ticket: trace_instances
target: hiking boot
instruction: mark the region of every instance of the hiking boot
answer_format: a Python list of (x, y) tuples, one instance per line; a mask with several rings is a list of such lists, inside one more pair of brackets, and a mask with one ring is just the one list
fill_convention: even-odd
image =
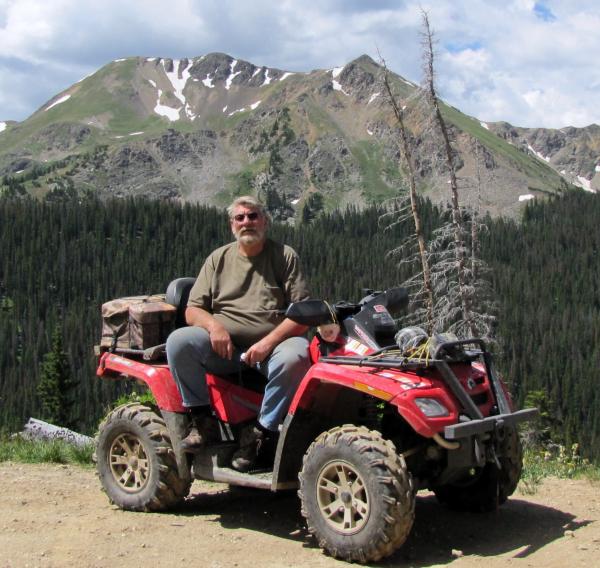
[(240, 442), (240, 448), (234, 453), (231, 465), (236, 470), (240, 472), (247, 472), (251, 470), (256, 463), (259, 451), (261, 447), (265, 442), (267, 438), (267, 433), (256, 425), (252, 425), (244, 428), (241, 435)]
[(180, 446), (183, 451), (187, 453), (194, 453), (199, 451), (205, 446), (219, 439), (218, 432), (218, 424), (216, 419), (211, 415), (205, 412), (199, 413), (192, 411), (191, 418), (191, 425), (189, 433), (185, 438), (181, 440)]

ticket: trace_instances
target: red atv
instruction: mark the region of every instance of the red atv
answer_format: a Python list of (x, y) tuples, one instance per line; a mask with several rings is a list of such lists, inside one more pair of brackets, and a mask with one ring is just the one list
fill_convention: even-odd
[[(439, 343), (419, 358), (401, 350), (395, 340), (397, 329), (390, 313), (407, 306), (406, 290), (398, 288), (369, 294), (358, 303), (342, 302), (332, 305), (316, 299), (290, 305), (285, 315), (298, 323), (313, 326), (337, 321), (341, 331), (333, 341), (326, 341), (317, 333), (309, 348), (313, 364), (300, 385), (274, 445), (263, 452), (256, 470), (242, 474), (229, 467), (232, 454), (237, 448), (242, 425), (257, 416), (266, 379), (252, 369), (231, 377), (207, 376), (213, 411), (220, 424), (220, 441), (193, 455), (182, 453), (179, 442), (188, 432), (188, 418), (164, 357), (164, 345), (143, 351), (112, 349), (102, 354), (97, 372), (101, 378), (131, 378), (144, 382), (154, 395), (156, 406), (133, 403), (118, 407), (109, 414), (99, 427), (96, 450), (97, 468), (103, 487), (112, 502), (126, 510), (157, 511), (172, 507), (187, 497), (193, 478), (276, 491), (298, 488), (302, 513), (319, 545), (330, 554), (348, 561), (373, 562), (391, 554), (405, 541), (413, 525), (416, 490), (432, 489), (440, 501), (452, 507), (476, 511), (492, 511), (514, 492), (522, 470), (522, 451), (515, 425), (536, 415), (536, 409), (513, 411), (507, 390), (498, 377), (483, 341), (475, 339)], [(181, 278), (170, 284), (165, 301), (177, 307), (180, 324), (193, 278)]]

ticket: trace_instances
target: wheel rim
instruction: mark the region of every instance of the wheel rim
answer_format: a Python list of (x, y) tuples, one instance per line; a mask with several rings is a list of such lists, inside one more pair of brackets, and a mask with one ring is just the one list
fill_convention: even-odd
[(353, 465), (345, 461), (337, 460), (324, 465), (317, 479), (317, 499), (320, 512), (328, 525), (340, 534), (349, 535), (360, 531), (367, 522), (370, 512), (369, 496), (363, 478)]
[(147, 483), (150, 475), (151, 465), (143, 445), (137, 436), (128, 433), (119, 435), (112, 443), (109, 456), (110, 469), (115, 480), (122, 490), (130, 493), (134, 493), (142, 490)]

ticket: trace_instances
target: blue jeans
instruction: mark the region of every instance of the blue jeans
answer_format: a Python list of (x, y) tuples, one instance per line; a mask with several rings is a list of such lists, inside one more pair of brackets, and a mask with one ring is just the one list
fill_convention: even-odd
[[(171, 372), (177, 385), (185, 407), (205, 406), (210, 404), (205, 375), (206, 372), (217, 375), (225, 375), (239, 372), (241, 365), (240, 359), (241, 351), (236, 347), (231, 360), (221, 358), (212, 349), (208, 332), (201, 327), (181, 327), (169, 335), (166, 346), (167, 357)], [(264, 428), (275, 431), (282, 422), (300, 382), (310, 367), (307, 338), (302, 337), (290, 337), (279, 344), (267, 358), (256, 366), (257, 370), (268, 379), (258, 420)]]

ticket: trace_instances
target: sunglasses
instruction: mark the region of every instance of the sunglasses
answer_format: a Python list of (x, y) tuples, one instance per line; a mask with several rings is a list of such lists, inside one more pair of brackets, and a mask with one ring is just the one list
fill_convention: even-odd
[(238, 214), (233, 216), (233, 219), (237, 222), (243, 222), (246, 217), (249, 221), (254, 221), (258, 219), (260, 215), (259, 214), (258, 212), (251, 212), (249, 213), (244, 213)]

